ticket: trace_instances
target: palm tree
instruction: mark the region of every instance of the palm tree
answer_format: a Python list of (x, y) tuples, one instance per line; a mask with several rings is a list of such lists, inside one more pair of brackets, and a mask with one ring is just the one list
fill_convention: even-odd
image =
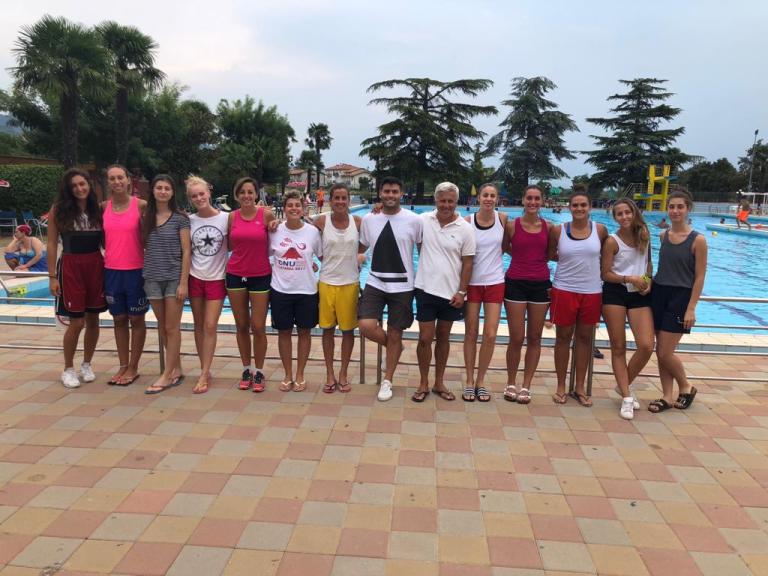
[(310, 190), (312, 171), (315, 167), (322, 164), (322, 163), (317, 152), (313, 150), (303, 150), (297, 162), (297, 166), (302, 169), (307, 171), (307, 192), (311, 191)]
[(14, 50), (17, 66), (11, 69), (18, 86), (58, 100), (62, 122), (62, 160), (66, 168), (76, 166), (78, 155), (78, 117), (82, 94), (89, 92), (103, 95), (109, 85), (107, 77), (109, 66), (109, 58), (96, 33), (80, 24), (71, 22), (64, 18), (46, 15), (34, 24), (22, 28)]
[(324, 166), (322, 162), (322, 151), (329, 149), (332, 141), (328, 125), (323, 123), (311, 123), (308, 129), (308, 136), (305, 140), (305, 144), (314, 150), (316, 154), (317, 162), (315, 165), (316, 175), (316, 188), (320, 189), (320, 172)]
[(116, 120), (116, 143), (117, 162), (126, 165), (128, 152), (129, 130), (128, 98), (130, 93), (159, 87), (166, 75), (154, 66), (157, 44), (152, 38), (133, 26), (125, 26), (112, 21), (105, 21), (97, 26), (96, 30), (103, 44), (110, 54), (113, 61), (114, 71), (114, 80), (117, 87), (115, 98)]

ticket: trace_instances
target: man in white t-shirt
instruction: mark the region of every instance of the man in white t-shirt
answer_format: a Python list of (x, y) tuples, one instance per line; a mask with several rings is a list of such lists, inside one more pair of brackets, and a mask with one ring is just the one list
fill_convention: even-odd
[[(384, 177), (380, 182), (381, 212), (368, 214), (362, 220), (360, 232), (360, 254), (371, 248), (370, 271), (358, 308), (359, 328), (363, 336), (386, 347), (386, 367), (377, 397), (381, 402), (392, 398), (392, 379), (403, 349), (402, 340), (402, 331), (411, 326), (413, 319), (412, 309), (414, 280), (413, 248), (421, 243), (422, 221), (415, 213), (401, 209), (402, 183), (398, 178)], [(387, 310), (387, 328), (386, 333), (380, 324), (385, 306)]]
[(432, 344), (435, 339), (435, 381), (431, 391), (447, 401), (455, 400), (455, 395), (445, 387), (444, 376), (450, 345), (450, 335), (453, 322), (462, 319), (465, 298), (472, 272), (472, 266), (475, 253), (475, 236), (471, 225), (456, 213), (459, 191), (454, 183), (444, 182), (435, 187), (435, 210), (421, 215), (423, 223), (422, 242), (415, 288), (419, 334), (417, 353), (420, 375), (420, 385), (412, 397), (413, 402), (423, 402), (430, 390), (428, 381), (429, 369), (432, 358)]

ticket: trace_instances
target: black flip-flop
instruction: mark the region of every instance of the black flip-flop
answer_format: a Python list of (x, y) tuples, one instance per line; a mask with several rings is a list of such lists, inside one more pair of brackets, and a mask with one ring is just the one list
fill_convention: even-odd
[[(649, 412), (656, 414), (669, 410), (674, 406), (671, 405), (662, 398), (649, 402), (648, 408)], [(652, 407), (657, 409), (653, 410), (651, 409)]]
[(474, 402), (476, 399), (476, 389), (473, 387), (466, 387), (462, 394), (462, 400), (466, 402)]
[(687, 410), (692, 404), (694, 400), (697, 393), (697, 390), (695, 386), (692, 386), (690, 392), (685, 394), (680, 394), (675, 402), (674, 407), (681, 410)]
[(151, 389), (152, 387), (146, 389), (145, 392), (146, 395), (152, 395), (161, 393), (168, 389), (178, 386), (183, 382), (185, 377), (183, 374), (174, 378), (170, 383), (165, 386), (154, 389)]
[(428, 391), (418, 390), (412, 395), (411, 400), (414, 402), (419, 403), (424, 402), (424, 401), (429, 393)]
[(140, 374), (135, 374), (134, 376), (126, 380), (123, 380), (122, 377), (116, 381), (111, 385), (122, 387), (128, 386), (132, 384), (137, 380), (140, 378)]
[(432, 387), (431, 392), (437, 395), (444, 400), (449, 401), (455, 401), (455, 395), (450, 391), (446, 389), (440, 390), (433, 388)]

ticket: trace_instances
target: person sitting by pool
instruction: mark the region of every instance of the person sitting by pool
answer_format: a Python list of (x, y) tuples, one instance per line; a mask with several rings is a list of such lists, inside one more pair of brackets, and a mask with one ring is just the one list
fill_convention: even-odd
[(721, 217), (719, 223), (721, 224), (725, 224), (725, 218), (723, 217)]
[(41, 240), (31, 235), (32, 230), (29, 225), (23, 224), (16, 227), (13, 235), (13, 239), (4, 250), (6, 263), (11, 270), (18, 271), (47, 272), (48, 271), (46, 250)]
[(736, 220), (737, 228), (741, 228), (741, 224), (745, 224), (750, 231), (751, 229), (751, 225), (748, 221), (748, 219), (751, 209), (749, 202), (747, 200), (743, 200), (741, 203), (739, 212), (738, 212)]
[(665, 229), (669, 228), (669, 224), (666, 220), (666, 218), (662, 218), (655, 226), (661, 229)]

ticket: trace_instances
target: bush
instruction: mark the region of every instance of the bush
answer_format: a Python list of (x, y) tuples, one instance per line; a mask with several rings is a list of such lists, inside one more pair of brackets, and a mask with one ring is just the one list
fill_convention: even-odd
[(52, 204), (62, 175), (64, 171), (63, 166), (53, 165), (0, 165), (0, 179), (6, 180), (11, 184), (11, 188), (0, 188), (0, 210), (15, 210), (21, 219), (21, 210), (31, 210), (36, 218), (48, 211)]

